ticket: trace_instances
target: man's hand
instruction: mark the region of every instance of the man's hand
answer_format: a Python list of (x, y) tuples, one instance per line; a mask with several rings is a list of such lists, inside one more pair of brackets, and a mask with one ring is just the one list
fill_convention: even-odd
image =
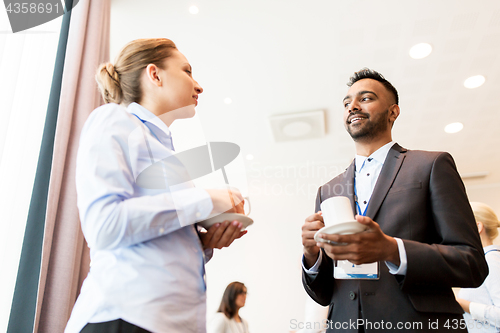
[(323, 217), (320, 210), (319, 212), (311, 215), (305, 219), (305, 222), (302, 227), (302, 241), (305, 260), (306, 268), (313, 266), (317, 259), (320, 249), (317, 245), (315, 239), (314, 241), (314, 236), (317, 231), (324, 227)]
[(210, 227), (207, 232), (200, 232), (200, 238), (202, 242), (204, 249), (213, 248), (221, 249), (224, 247), (228, 247), (234, 240), (240, 238), (248, 232), (246, 230), (241, 232), (242, 223), (237, 221), (229, 222), (231, 221), (225, 221), (222, 223), (218, 223)]
[(317, 246), (321, 247), (329, 257), (335, 260), (347, 260), (356, 265), (381, 261), (388, 261), (398, 266), (400, 265), (399, 252), (397, 242), (393, 237), (388, 236), (383, 233), (378, 224), (368, 217), (357, 215), (356, 219), (358, 222), (367, 226), (367, 230), (363, 232), (349, 235), (325, 234), (318, 235), (322, 239), (338, 243), (343, 243), (346, 245), (334, 244), (330, 244), (326, 242), (317, 243)]

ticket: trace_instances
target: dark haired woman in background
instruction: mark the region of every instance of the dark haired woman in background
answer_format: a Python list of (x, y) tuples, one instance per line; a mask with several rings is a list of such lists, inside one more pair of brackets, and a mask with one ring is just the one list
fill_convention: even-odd
[(222, 298), (222, 300), (217, 313), (210, 322), (207, 329), (207, 333), (248, 333), (248, 322), (239, 316), (239, 310), (244, 306), (246, 301), (247, 289), (243, 283), (239, 282), (232, 282), (227, 286)]

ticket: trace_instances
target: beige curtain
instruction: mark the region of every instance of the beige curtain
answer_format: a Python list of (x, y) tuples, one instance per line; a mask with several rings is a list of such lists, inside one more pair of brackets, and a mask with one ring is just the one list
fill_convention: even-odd
[(56, 333), (63, 332), (80, 289), (89, 269), (89, 250), (82, 235), (76, 203), (75, 172), (76, 158), (81, 130), (90, 112), (102, 103), (94, 77), (98, 64), (109, 60), (109, 40), (110, 0), (81, 0), (74, 8), (72, 13), (66, 55), (57, 126), (47, 208), (39, 287), (34, 329), (34, 333)]

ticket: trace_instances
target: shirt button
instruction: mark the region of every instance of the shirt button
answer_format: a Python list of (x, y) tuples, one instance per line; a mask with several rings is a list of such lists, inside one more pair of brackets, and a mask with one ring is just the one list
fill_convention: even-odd
[(196, 216), (198, 219), (201, 215), (201, 213), (199, 212), (198, 213), (197, 211)]
[(164, 228), (160, 228), (159, 231), (160, 234), (163, 234), (165, 230)]
[(367, 173), (367, 176), (370, 176), (370, 173)]
[(364, 204), (368, 204), (367, 203), (366, 199), (365, 201), (363, 201)]
[(356, 293), (352, 291), (349, 292), (349, 297), (351, 300), (355, 300), (356, 298)]

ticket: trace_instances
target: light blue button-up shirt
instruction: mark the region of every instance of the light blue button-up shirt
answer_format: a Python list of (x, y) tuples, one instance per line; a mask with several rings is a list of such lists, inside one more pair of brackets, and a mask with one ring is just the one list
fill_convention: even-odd
[(90, 248), (91, 267), (66, 328), (67, 333), (79, 332), (89, 322), (104, 322), (120, 318), (150, 331), (161, 333), (191, 332), (202, 333), (206, 330), (206, 302), (204, 274), (205, 256), (194, 223), (207, 218), (214, 207), (206, 190), (197, 189), (189, 182), (168, 188), (168, 176), (181, 170), (165, 170), (164, 189), (145, 188), (137, 184), (136, 179), (149, 165), (173, 155), (173, 145), (170, 131), (164, 123), (148, 110), (133, 102), (127, 108), (114, 104), (106, 104), (93, 111), (82, 130), (77, 160), (76, 180), (79, 212), (83, 232)]

